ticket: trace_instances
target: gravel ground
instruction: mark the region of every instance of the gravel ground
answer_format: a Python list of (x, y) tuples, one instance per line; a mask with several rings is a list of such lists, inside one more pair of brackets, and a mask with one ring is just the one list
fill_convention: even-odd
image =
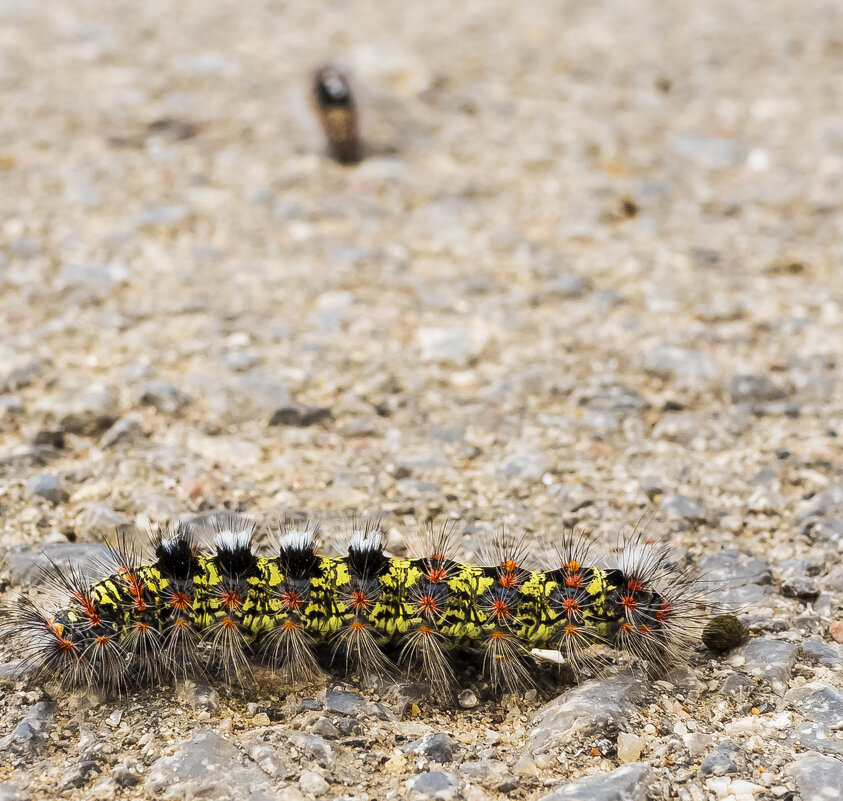
[[(462, 550), (469, 557), (497, 525), (528, 531), (541, 552), (564, 522), (613, 538), (650, 512), (649, 533), (688, 554), (710, 578), (714, 599), (737, 608), (753, 638), (724, 658), (694, 652), (689, 665), (656, 682), (623, 672), (547, 697), (488, 699), (458, 711), (435, 708), (407, 687), (324, 687), (290, 693), (270, 680), (228, 693), (199, 685), (114, 699), (57, 695), (18, 676), (8, 650), (0, 672), (0, 799), (467, 799), (837, 799), (843, 786), (843, 616), (843, 388), (838, 380), (843, 334), (843, 37), (843, 6), (834, 0), (661, 3), (656, 0), (427, 2), (423, 4), (77, 0), (0, 0), (0, 539), (6, 600), (34, 582), (44, 548), (58, 560), (85, 558), (122, 528), (227, 506), (266, 518), (305, 511), (325, 522), (329, 544), (349, 512), (380, 513), (395, 531), (394, 553), (410, 521), (449, 514), (469, 524)], [(354, 168), (329, 161), (306, 99), (309, 71), (327, 57), (349, 66), (357, 89), (370, 157)]]

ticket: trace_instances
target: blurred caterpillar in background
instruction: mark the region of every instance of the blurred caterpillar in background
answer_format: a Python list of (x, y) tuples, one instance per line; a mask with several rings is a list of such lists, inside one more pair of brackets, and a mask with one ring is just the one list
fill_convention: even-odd
[(624, 546), (614, 564), (593, 559), (589, 541), (568, 531), (557, 545), (556, 562), (545, 571), (527, 570), (523, 563), (527, 543), (504, 536), (496, 537), (487, 566), (473, 566), (454, 559), (454, 526), (427, 529), (423, 551), (417, 558), (387, 557), (384, 530), (371, 524), (352, 531), (346, 557), (327, 557), (318, 552), (318, 526), (287, 526), (279, 533), (274, 555), (258, 555), (253, 544), (254, 522), (234, 515), (217, 523), (212, 548), (200, 549), (196, 529), (182, 522), (153, 534), (154, 560), (144, 561), (126, 545), (109, 549), (113, 565), (104, 577), (91, 583), (79, 569), (50, 568), (44, 577), (61, 599), (48, 610), (23, 597), (3, 613), (0, 624), (36, 675), (58, 679), (65, 686), (91, 686), (113, 693), (133, 686), (200, 676), (218, 676), (227, 683), (248, 679), (256, 662), (263, 662), (289, 682), (308, 682), (321, 675), (319, 649), (331, 651), (331, 665), (357, 675), (396, 675), (402, 670), (429, 684), (433, 695), (448, 704), (459, 685), (454, 668), (463, 651), (479, 652), (487, 679), (495, 691), (517, 691), (533, 685), (534, 649), (558, 652), (576, 676), (593, 668), (595, 646), (607, 645), (631, 652), (658, 672), (685, 658), (699, 638), (708, 610), (691, 575), (671, 566), (666, 548), (633, 539)]

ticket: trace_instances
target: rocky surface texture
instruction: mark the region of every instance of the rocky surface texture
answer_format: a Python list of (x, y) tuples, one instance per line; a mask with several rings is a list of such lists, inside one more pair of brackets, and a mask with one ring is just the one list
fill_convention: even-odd
[[(622, 673), (544, 697), (492, 698), (469, 675), (459, 711), (438, 709), (409, 685), (288, 689), (267, 680), (231, 691), (199, 684), (105, 699), (31, 684), (8, 649), (0, 654), (0, 799), (413, 799), (835, 799), (843, 786), (843, 617), (843, 351), (843, 6), (836, 0), (520, 2), (429, 0), (423, 4), (120, 0), (0, 0), (0, 533), (5, 601), (29, 591), (48, 555), (61, 562), (95, 558), (114, 532), (225, 506), (260, 515), (317, 514), (330, 544), (350, 510), (382, 514), (397, 536), (407, 521), (448, 514), (469, 524), (461, 551), (471, 557), (495, 526), (528, 531), (538, 555), (564, 523), (613, 538), (651, 511), (648, 533), (700, 566), (713, 598), (738, 610), (752, 638), (730, 654), (690, 653), (690, 665), (658, 680)], [(369, 157), (355, 168), (328, 161), (305, 97), (311, 68), (326, 57), (349, 65), (357, 88)]]

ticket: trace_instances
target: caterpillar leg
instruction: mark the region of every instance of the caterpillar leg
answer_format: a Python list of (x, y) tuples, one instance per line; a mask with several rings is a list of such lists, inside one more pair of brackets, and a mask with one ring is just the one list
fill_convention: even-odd
[(287, 682), (295, 684), (315, 682), (321, 675), (321, 671), (313, 650), (313, 640), (304, 629), (300, 621), (288, 618), (265, 634), (259, 642), (264, 662)]
[(452, 703), (454, 696), (454, 688), (457, 684), (450, 658), (444, 648), (446, 638), (432, 625), (423, 623), (406, 635), (400, 653), (400, 661), (409, 675), (419, 676), (430, 686), (433, 697), (444, 703)]

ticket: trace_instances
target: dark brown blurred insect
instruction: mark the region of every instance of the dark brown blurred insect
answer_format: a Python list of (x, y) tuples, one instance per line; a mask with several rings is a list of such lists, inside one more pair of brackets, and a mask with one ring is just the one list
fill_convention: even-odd
[(353, 164), (359, 162), (363, 155), (363, 148), (359, 133), (357, 107), (348, 78), (340, 69), (332, 65), (327, 65), (319, 69), (314, 73), (312, 85), (313, 102), (328, 143), (329, 154), (338, 162), (344, 164)]

